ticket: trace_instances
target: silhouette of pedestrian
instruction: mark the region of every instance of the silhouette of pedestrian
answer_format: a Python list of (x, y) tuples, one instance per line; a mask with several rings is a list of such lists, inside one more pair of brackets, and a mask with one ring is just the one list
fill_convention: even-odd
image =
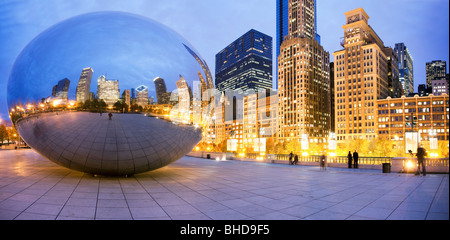
[(347, 157), (348, 157), (348, 168), (352, 168), (352, 154), (350, 150)]
[(358, 168), (358, 154), (356, 150), (355, 150), (353, 154), (354, 168)]
[(294, 164), (292, 162), (293, 154), (292, 151), (289, 155), (289, 165), (290, 165)]
[(426, 172), (425, 163), (424, 164), (425, 159), (424, 159), (427, 154), (425, 150), (421, 144), (417, 149), (417, 153), (416, 154), (418, 163), (418, 167), (416, 175), (419, 175), (420, 177), (420, 168), (422, 165), (422, 170), (423, 176), (426, 176)]
[(112, 120), (112, 113), (111, 112), (107, 115), (109, 116), (109, 120)]
[(322, 154), (320, 157), (320, 165), (321, 169), (327, 170), (326, 169), (326, 158), (325, 154)]
[(296, 165), (297, 165), (298, 159), (298, 155), (295, 155), (293, 164)]

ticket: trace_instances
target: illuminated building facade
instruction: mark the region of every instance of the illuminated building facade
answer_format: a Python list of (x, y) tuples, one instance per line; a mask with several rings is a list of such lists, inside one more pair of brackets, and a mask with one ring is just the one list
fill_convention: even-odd
[(343, 26), (344, 32), (344, 37), (341, 42), (344, 49), (333, 53), (335, 61), (334, 77), (335, 81), (335, 129), (337, 143), (343, 143), (351, 139), (372, 139), (376, 138), (378, 132), (376, 106), (378, 99), (384, 99), (389, 95), (388, 82), (388, 57), (383, 42), (368, 23), (369, 17), (362, 8), (359, 8), (345, 13), (346, 19), (346, 25)]
[(436, 79), (445, 79), (446, 77), (447, 70), (446, 69), (446, 61), (436, 60), (435, 61), (427, 62), (426, 65), (426, 82), (427, 88), (432, 89), (432, 81)]
[(170, 96), (168, 92), (167, 94), (167, 90), (166, 85), (164, 79), (158, 77), (153, 80), (155, 85), (155, 89), (156, 93), (157, 101), (158, 104), (169, 104)]
[(420, 141), (428, 141), (430, 137), (434, 137), (441, 141), (449, 141), (449, 98), (447, 94), (443, 94), (439, 96), (435, 96), (431, 95), (421, 97), (417, 95), (410, 97), (393, 98), (381, 99), (377, 101), (377, 114), (378, 136), (389, 140), (393, 140), (401, 141), (405, 140), (405, 133), (413, 131), (420, 133)]
[(388, 87), (388, 91), (389, 89), (388, 95), (393, 98), (398, 98), (404, 95), (404, 92), (402, 84), (400, 81), (399, 77), (398, 60), (398, 56), (395, 50), (389, 47), (387, 47), (383, 49), (385, 53), (387, 58), (387, 67)]
[(252, 29), (246, 33), (222, 50), (216, 55), (216, 73), (215, 86), (218, 91), (233, 90), (242, 93), (252, 89), (256, 92), (268, 89), (272, 89), (272, 37)]
[(248, 150), (252, 148), (254, 152), (265, 152), (266, 148), (265, 147), (269, 140), (273, 143), (276, 141), (277, 131), (277, 119), (278, 97), (276, 92), (272, 91), (267, 91), (248, 95), (244, 97), (243, 102), (243, 143), (242, 147)]
[(119, 81), (117, 80), (107, 80), (105, 76), (103, 75), (98, 78), (97, 85), (97, 97), (99, 100), (103, 100), (110, 107), (112, 106), (119, 100), (120, 96), (119, 85)]
[(447, 79), (443, 78), (445, 79), (436, 79), (432, 81), (432, 94), (435, 96), (439, 96), (443, 94), (444, 93), (448, 95), (449, 93), (449, 87)]
[(402, 84), (403, 89), (404, 91), (404, 95), (407, 96), (412, 93), (414, 93), (414, 83), (413, 58), (404, 43), (396, 43), (395, 46), (394, 50), (397, 54), (398, 58), (399, 78), (399, 79)]
[(123, 103), (125, 103), (128, 107), (129, 109), (131, 105), (131, 97), (130, 90), (127, 89), (123, 91), (122, 95)]
[(78, 84), (76, 90), (76, 102), (79, 103), (83, 104), (85, 101), (90, 99), (90, 89), (91, 81), (93, 73), (93, 69), (89, 67), (88, 68), (84, 68), (81, 73)]
[(148, 105), (148, 88), (144, 85), (140, 85), (140, 86), (136, 88), (136, 103), (139, 107), (140, 106), (144, 107)]
[(278, 112), (277, 116), (278, 138), (277, 140), (282, 142), (286, 141), (299, 140), (306, 135), (310, 142), (323, 143), (327, 141), (330, 129), (330, 114), (331, 110), (330, 89), (330, 65), (329, 54), (315, 39), (315, 0), (290, 0), (288, 5), (289, 27), (289, 32), (280, 47), (280, 52), (278, 58)]
[(54, 86), (52, 92), (52, 96), (58, 99), (63, 100), (68, 100), (68, 93), (70, 84), (70, 80), (66, 78), (63, 78), (65, 79), (60, 80), (57, 85)]

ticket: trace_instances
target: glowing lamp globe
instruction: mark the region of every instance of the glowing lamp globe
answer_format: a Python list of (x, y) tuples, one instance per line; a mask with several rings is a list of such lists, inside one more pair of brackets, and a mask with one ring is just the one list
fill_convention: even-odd
[(77, 16), (56, 24), (40, 34), (27, 45), (16, 59), (8, 81), (7, 97), (10, 116), (13, 123), (23, 139), (30, 147), (53, 162), (68, 168), (88, 173), (104, 175), (130, 175), (153, 170), (167, 165), (177, 160), (193, 149), (202, 138), (202, 106), (207, 106), (200, 95), (204, 90), (213, 88), (211, 75), (205, 62), (195, 48), (179, 35), (167, 27), (153, 20), (132, 14), (117, 12), (97, 12)]

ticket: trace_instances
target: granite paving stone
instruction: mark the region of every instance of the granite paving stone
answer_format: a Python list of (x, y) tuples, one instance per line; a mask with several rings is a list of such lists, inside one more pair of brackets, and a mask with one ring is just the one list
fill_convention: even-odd
[[(408, 174), (393, 173), (385, 174), (379, 170), (328, 168), (324, 171), (315, 166), (292, 165), (238, 161), (221, 161), (185, 156), (170, 165), (152, 171), (125, 177), (115, 177), (87, 174), (65, 168), (46, 159), (31, 149), (19, 150), (0, 150), (0, 220), (171, 220), (345, 220), (449, 220), (449, 174), (429, 174), (425, 177)], [(91, 131), (99, 138), (109, 138), (113, 136), (99, 128)], [(55, 150), (54, 154), (69, 156), (73, 148)], [(119, 143), (120, 149), (125, 151), (138, 143)], [(85, 146), (93, 150), (97, 144), (91, 142)], [(114, 144), (110, 138), (105, 144)], [(115, 136), (127, 133), (115, 132)], [(145, 150), (139, 154), (146, 154)]]

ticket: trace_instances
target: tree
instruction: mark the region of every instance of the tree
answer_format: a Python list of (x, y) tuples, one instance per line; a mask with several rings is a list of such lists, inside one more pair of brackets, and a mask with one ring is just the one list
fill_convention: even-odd
[(4, 141), (4, 140), (8, 140), (9, 136), (8, 137), (8, 132), (6, 128), (5, 124), (1, 124), (0, 127), (0, 145), (2, 145)]
[(127, 104), (122, 102), (123, 101), (117, 101), (113, 106), (116, 111), (123, 112), (128, 112), (128, 106)]

